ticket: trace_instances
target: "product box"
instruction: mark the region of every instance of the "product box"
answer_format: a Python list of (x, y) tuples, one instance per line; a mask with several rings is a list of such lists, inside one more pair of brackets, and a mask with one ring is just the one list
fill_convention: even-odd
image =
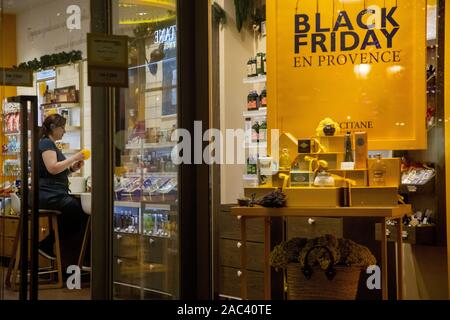
[[(400, 186), (401, 176), (401, 158), (382, 158), (383, 163), (386, 167), (385, 182), (385, 187), (394, 187), (398, 188)], [(369, 182), (369, 186), (373, 186), (373, 171), (372, 169), (373, 165), (376, 161), (376, 159), (368, 159)]]
[(301, 139), (303, 140), (298, 140), (298, 153), (301, 154), (309, 154), (312, 152), (311, 145), (311, 140), (309, 139)]
[(291, 185), (294, 186), (307, 186), (312, 185), (313, 181), (313, 173), (309, 171), (291, 171), (290, 177)]
[(74, 103), (78, 102), (78, 91), (77, 91), (75, 86), (68, 86), (70, 87), (59, 88), (55, 89), (54, 92), (55, 94), (56, 102), (72, 102)]

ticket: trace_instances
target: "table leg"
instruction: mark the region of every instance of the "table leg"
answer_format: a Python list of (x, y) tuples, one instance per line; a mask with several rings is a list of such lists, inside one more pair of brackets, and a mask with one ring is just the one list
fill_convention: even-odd
[(388, 295), (387, 262), (387, 246), (386, 225), (386, 219), (382, 217), (381, 224), (381, 276), (382, 284), (381, 282), (382, 288), (382, 299), (384, 300), (388, 300)]
[(397, 300), (402, 300), (403, 298), (403, 247), (402, 238), (403, 240), (402, 233), (403, 229), (402, 220), (400, 217), (398, 220), (397, 218)]
[(241, 281), (241, 297), (243, 300), (247, 300), (248, 296), (247, 295), (247, 242), (246, 237), (247, 239), (246, 232), (246, 218), (244, 217), (240, 217), (241, 223), (241, 266), (240, 275), (239, 274)]
[(270, 263), (271, 241), (271, 219), (266, 217), (265, 220), (265, 225), (264, 248), (265, 252), (264, 259), (264, 296), (265, 300), (271, 300), (271, 270)]

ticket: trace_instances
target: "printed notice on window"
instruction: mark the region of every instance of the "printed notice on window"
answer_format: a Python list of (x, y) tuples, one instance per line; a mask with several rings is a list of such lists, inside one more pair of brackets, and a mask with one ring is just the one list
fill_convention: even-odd
[(94, 34), (90, 33), (87, 35), (88, 49), (88, 83), (90, 86), (105, 87), (128, 87), (128, 36), (120, 36), (100, 34)]

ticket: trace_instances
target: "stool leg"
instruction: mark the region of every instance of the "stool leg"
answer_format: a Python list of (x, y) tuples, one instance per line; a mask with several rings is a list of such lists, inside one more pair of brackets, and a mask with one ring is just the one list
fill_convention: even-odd
[(85, 254), (86, 250), (89, 240), (90, 230), (91, 216), (89, 216), (86, 225), (85, 233), (84, 234), (82, 245), (79, 257), (78, 264), (79, 268), (82, 269), (83, 267)]
[(56, 253), (56, 265), (58, 278), (57, 285), (58, 288), (62, 288), (63, 285), (62, 272), (61, 252), (58, 225), (57, 216), (53, 216), (52, 219), (55, 237)]
[(50, 222), (51, 230), (53, 230), (55, 238), (55, 262), (51, 262), (57, 266), (53, 265), (53, 270), (56, 271), (57, 277), (57, 282), (50, 284), (41, 284), (38, 289), (58, 289), (63, 287), (62, 268), (61, 255), (60, 240), (59, 233), (57, 215), (53, 215), (49, 218)]
[[(20, 242), (20, 236), (21, 224), (20, 222), (16, 231), (16, 234), (13, 246), (13, 248), (7, 272), (6, 279), (5, 283), (7, 287), (11, 288), (16, 291), (17, 272), (19, 267), (20, 257), (20, 252), (19, 248)], [(11, 273), (12, 275), (12, 282), (11, 280)]]
[(17, 243), (17, 245), (15, 257), (14, 262), (14, 267), (12, 272), (11, 283), (11, 287), (13, 291), (16, 291), (17, 289), (17, 277), (19, 269), (20, 261), (20, 241), (18, 238)]

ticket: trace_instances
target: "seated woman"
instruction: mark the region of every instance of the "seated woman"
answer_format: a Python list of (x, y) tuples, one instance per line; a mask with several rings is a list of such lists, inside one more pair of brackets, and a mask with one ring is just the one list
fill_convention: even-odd
[[(65, 132), (66, 119), (58, 114), (54, 114), (47, 117), (43, 123), (41, 138), (39, 142), (39, 204), (40, 208), (45, 209), (57, 210), (62, 213), (58, 218), (59, 231), (61, 246), (62, 266), (64, 268), (72, 264), (77, 264), (77, 257), (80, 251), (82, 235), (84, 231), (84, 226), (88, 216), (83, 212), (80, 201), (69, 194), (69, 183), (68, 176), (73, 173), (81, 169), (84, 164), (84, 155), (80, 152), (66, 158), (60, 150), (56, 146), (55, 142), (62, 139)], [(54, 238), (54, 234), (52, 233), (46, 238), (39, 243), (39, 253), (49, 259), (56, 259), (53, 252)]]

